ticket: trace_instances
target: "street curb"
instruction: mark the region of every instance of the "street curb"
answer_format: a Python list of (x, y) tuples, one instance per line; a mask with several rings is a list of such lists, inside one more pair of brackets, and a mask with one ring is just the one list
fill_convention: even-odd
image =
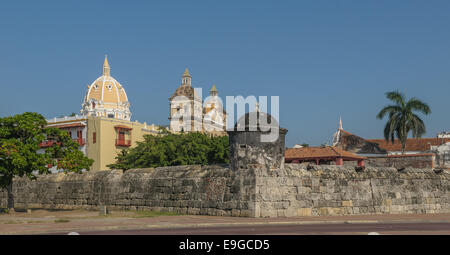
[(32, 231), (28, 232), (8, 232), (0, 233), (0, 235), (31, 235), (40, 234), (44, 235), (49, 234), (63, 234), (71, 232), (86, 232), (85, 234), (89, 235), (89, 232), (113, 230), (132, 230), (155, 229), (168, 229), (199, 228), (222, 227), (245, 226), (260, 226), (283, 225), (312, 225), (335, 224), (402, 224), (425, 223), (450, 223), (450, 220), (330, 220), (328, 221), (297, 221), (275, 222), (234, 222), (220, 223), (202, 223), (180, 224), (150, 224), (138, 226), (111, 226), (72, 228), (61, 228), (57, 230)]

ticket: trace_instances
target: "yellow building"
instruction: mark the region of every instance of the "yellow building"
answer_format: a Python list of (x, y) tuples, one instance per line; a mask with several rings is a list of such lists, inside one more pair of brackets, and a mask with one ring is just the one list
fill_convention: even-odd
[(110, 164), (115, 163), (115, 158), (121, 150), (136, 146), (136, 142), (144, 140), (144, 134), (154, 135), (158, 133), (156, 125), (149, 125), (140, 123), (136, 121), (134, 122), (124, 120), (100, 117), (89, 116), (87, 120), (87, 156), (95, 161), (91, 170), (103, 170), (108, 169), (107, 165)]
[[(77, 115), (68, 117), (56, 118), (47, 120), (48, 126), (62, 129), (67, 131), (72, 138), (80, 144), (80, 150), (90, 158), (95, 161), (90, 170), (107, 170), (109, 164), (115, 163), (115, 158), (121, 150), (136, 146), (137, 141), (144, 141), (144, 134), (154, 135), (158, 133), (158, 127), (154, 125), (149, 125), (135, 121), (130, 121), (131, 115), (129, 108), (130, 105), (124, 87), (112, 77), (110, 75), (110, 67), (106, 56), (103, 67), (103, 75), (98, 78), (89, 86), (83, 101), (81, 112), (81, 116)], [(47, 141), (41, 144), (41, 147), (51, 146), (53, 141)]]

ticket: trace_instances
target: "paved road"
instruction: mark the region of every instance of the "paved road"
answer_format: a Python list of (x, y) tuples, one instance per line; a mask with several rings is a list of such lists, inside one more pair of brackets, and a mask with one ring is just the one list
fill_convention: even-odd
[[(322, 224), (300, 225), (268, 225), (246, 226), (219, 227), (181, 228), (159, 228), (132, 230), (110, 230), (104, 231), (78, 232), (82, 235), (173, 235), (314, 235), (312, 234), (321, 235), (325, 234), (327, 235), (344, 234), (348, 235), (355, 234), (361, 234), (366, 235), (370, 232), (376, 232), (382, 235), (386, 234), (390, 235), (395, 234), (406, 235), (404, 234), (446, 235), (450, 235), (450, 223), (381, 223), (373, 224), (359, 223), (357, 224)], [(66, 233), (55, 233), (58, 234), (68, 234)]]

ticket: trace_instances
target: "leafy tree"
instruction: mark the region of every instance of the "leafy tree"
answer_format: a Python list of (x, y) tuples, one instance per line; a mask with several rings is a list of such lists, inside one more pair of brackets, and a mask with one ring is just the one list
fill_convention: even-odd
[(390, 100), (394, 102), (394, 104), (385, 106), (377, 115), (377, 119), (382, 119), (387, 114), (389, 117), (384, 129), (384, 136), (387, 141), (391, 140), (393, 144), (396, 135), (402, 145), (402, 154), (404, 154), (407, 140), (409, 132), (411, 131), (414, 138), (420, 138), (426, 131), (425, 125), (422, 119), (413, 112), (416, 111), (427, 115), (431, 113), (430, 107), (425, 103), (416, 98), (412, 98), (407, 101), (404, 94), (397, 91), (386, 92), (386, 97)]
[[(26, 176), (30, 179), (36, 179), (36, 174), (48, 174), (53, 166), (60, 170), (81, 173), (83, 169), (89, 170), (94, 161), (87, 158), (82, 152), (78, 150), (79, 144), (71, 139), (66, 132), (55, 128), (46, 128), (46, 121), (44, 117), (37, 113), (26, 112), (26, 113), (0, 118), (0, 188), (6, 188), (8, 193), (8, 209), (14, 208), (14, 200), (12, 192), (12, 186), (13, 178)], [(40, 144), (47, 139), (52, 140), (51, 146), (41, 150)]]
[(220, 137), (215, 137), (197, 132), (175, 134), (167, 132), (163, 132), (158, 135), (144, 135), (144, 142), (138, 142), (136, 147), (126, 150), (122, 150), (116, 158), (116, 163), (107, 166), (112, 169), (120, 169), (127, 170), (133, 168), (140, 168), (165, 166), (186, 165), (199, 164), (204, 165), (218, 163), (229, 163), (228, 137), (224, 136)]

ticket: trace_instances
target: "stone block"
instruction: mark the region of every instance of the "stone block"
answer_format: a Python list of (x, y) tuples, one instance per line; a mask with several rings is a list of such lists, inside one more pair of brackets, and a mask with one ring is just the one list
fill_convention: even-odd
[(322, 216), (326, 216), (329, 215), (329, 208), (323, 207), (322, 208), (318, 208), (318, 215)]
[(278, 211), (277, 209), (277, 217), (287, 217), (286, 211), (288, 210), (283, 210), (279, 209)]
[(297, 216), (312, 216), (312, 208), (299, 208), (297, 211)]
[(354, 201), (350, 200), (345, 201), (345, 200), (341, 202), (343, 207), (352, 207), (353, 206), (353, 202)]
[(392, 205), (392, 200), (390, 199), (385, 199), (383, 205), (390, 206)]
[(236, 209), (232, 209), (231, 214), (231, 216), (235, 217), (239, 217), (240, 215), (240, 210)]
[(344, 212), (343, 208), (337, 207), (339, 208), (328, 208), (328, 215), (336, 216), (339, 215), (343, 215), (344, 213)]

